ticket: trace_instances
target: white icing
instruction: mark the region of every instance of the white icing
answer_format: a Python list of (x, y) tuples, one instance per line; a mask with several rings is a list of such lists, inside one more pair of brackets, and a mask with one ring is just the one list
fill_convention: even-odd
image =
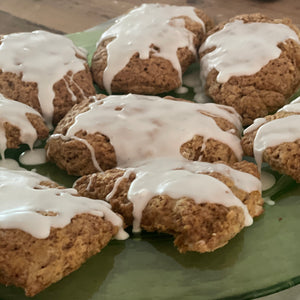
[(4, 160), (4, 153), (7, 147), (6, 145), (7, 141), (5, 133), (4, 124), (7, 122), (19, 128), (20, 130), (20, 141), (25, 144), (28, 144), (31, 149), (34, 143), (37, 138), (37, 133), (35, 129), (27, 118), (26, 114), (33, 114), (39, 116), (41, 115), (38, 112), (32, 108), (22, 103), (5, 98), (1, 93), (0, 96), (0, 154)]
[(20, 163), (24, 165), (37, 165), (46, 163), (46, 153), (45, 149), (31, 149), (33, 150), (29, 150), (22, 153), (19, 158)]
[(233, 22), (227, 23), (223, 29), (209, 36), (200, 48), (200, 52), (216, 47), (214, 50), (204, 55), (201, 60), (201, 78), (205, 79), (210, 71), (215, 68), (218, 72), (217, 81), (221, 83), (227, 82), (231, 76), (236, 76), (251, 75), (257, 72), (271, 60), (279, 57), (281, 53), (281, 49), (276, 45), (289, 39), (300, 42), (296, 32), (286, 25), (282, 24), (260, 23), (262, 22), (250, 23), (245, 23), (241, 20), (236, 20)]
[(188, 92), (188, 88), (184, 86), (181, 86), (174, 91), (178, 94), (186, 94)]
[(0, 167), (7, 168), (5, 169), (20, 170), (25, 170), (25, 169), (20, 167), (17, 161), (13, 159), (5, 158), (7, 159), (0, 160)]
[(276, 119), (266, 123), (258, 129), (257, 133), (254, 140), (253, 147), (254, 157), (260, 170), (262, 162), (262, 157), (263, 153), (266, 148), (278, 145), (285, 142), (293, 142), (300, 138), (299, 123), (300, 125), (300, 115), (292, 115), (282, 118)]
[[(115, 75), (126, 66), (130, 59), (135, 53), (139, 54), (140, 59), (148, 59), (150, 52), (154, 52), (153, 56), (161, 57), (169, 60), (177, 71), (181, 80), (181, 67), (177, 55), (177, 49), (186, 47), (196, 55), (196, 50), (193, 42), (194, 34), (185, 28), (185, 20), (175, 18), (186, 16), (202, 25), (203, 29), (205, 29), (203, 22), (196, 14), (193, 7), (181, 6), (175, 6), (156, 4), (144, 4), (139, 7), (134, 9), (124, 16), (117, 20), (115, 24), (111, 27), (102, 35), (98, 44), (107, 39), (114, 38), (107, 46), (107, 65), (103, 75), (103, 83), (106, 90), (111, 94), (111, 83)], [(158, 47), (159, 51), (152, 48), (151, 45)]]
[(246, 134), (253, 131), (257, 129), (262, 125), (268, 121), (264, 118), (258, 118), (254, 120), (253, 124), (252, 124), (244, 130), (244, 134)]
[(53, 108), (53, 100), (55, 96), (53, 89), (53, 85), (65, 76), (70, 70), (73, 74), (85, 69), (86, 57), (86, 52), (76, 47), (71, 40), (64, 36), (42, 31), (35, 31), (31, 33), (19, 33), (4, 35), (1, 40), (0, 49), (0, 68), (4, 72), (11, 72), (22, 76), (22, 80), (28, 82), (36, 82), (38, 87), (38, 96), (42, 113), (48, 124), (52, 122)]
[(300, 97), (297, 98), (288, 104), (282, 107), (279, 111), (290, 112), (300, 113)]
[[(89, 110), (76, 116), (74, 124), (68, 130), (64, 136), (60, 134), (56, 134), (49, 138), (73, 139), (78, 131), (83, 130), (90, 134), (99, 132), (108, 137), (115, 151), (118, 165), (124, 167), (131, 166), (134, 162), (154, 157), (165, 157), (170, 156), (177, 157), (181, 157), (180, 150), (181, 145), (190, 140), (196, 135), (204, 136), (204, 141), (212, 138), (221, 142), (229, 146), (233, 151), (239, 160), (242, 156), (242, 151), (239, 138), (230, 132), (226, 132), (220, 129), (212, 118), (203, 114), (199, 111), (207, 112), (215, 116), (223, 117), (230, 121), (238, 127), (241, 127), (239, 117), (233, 109), (221, 105), (211, 104), (204, 104), (202, 105), (190, 102), (174, 101), (164, 99), (159, 97), (136, 95), (129, 94), (121, 96), (110, 96), (101, 100), (97, 100), (93, 103), (89, 104)], [(96, 157), (92, 147), (90, 149), (92, 156)], [(97, 164), (94, 163), (98, 170)]]
[(263, 171), (261, 173), (262, 190), (263, 191), (270, 189), (276, 182), (276, 181), (275, 177), (271, 174), (267, 172)]
[[(18, 170), (10, 170), (0, 167), (0, 228), (7, 229), (19, 229), (26, 232), (39, 239), (44, 239), (48, 237), (52, 226), (53, 228), (62, 228), (69, 224), (72, 218), (78, 214), (89, 213), (98, 216), (103, 217), (120, 228), (116, 238), (124, 239), (128, 236), (122, 229), (123, 222), (121, 218), (111, 211), (109, 204), (101, 200), (97, 201), (82, 197), (75, 196), (77, 190), (71, 189), (46, 188), (38, 185), (42, 181), (48, 181), (49, 179), (33, 172)], [(44, 216), (38, 212), (54, 213), (54, 216)]]
[(133, 227), (133, 231), (139, 231), (142, 213), (147, 204), (154, 196), (161, 195), (168, 195), (175, 199), (186, 197), (193, 199), (197, 203), (217, 203), (226, 206), (237, 206), (243, 209), (245, 216), (245, 226), (252, 225), (252, 219), (246, 206), (232, 192), (225, 184), (213, 177), (209, 176), (212, 172), (220, 173), (232, 180), (236, 186), (249, 193), (253, 191), (261, 191), (261, 183), (259, 179), (250, 174), (235, 170), (224, 164), (215, 164), (174, 159), (170, 158), (161, 158), (156, 160), (146, 161), (139, 166), (127, 169), (122, 177), (118, 178), (111, 193), (106, 197), (107, 202), (113, 197), (118, 185), (124, 178), (128, 178), (133, 173), (137, 175), (131, 184), (127, 196), (129, 200), (133, 203), (133, 214), (134, 218)]
[(264, 202), (265, 203), (271, 206), (275, 205), (275, 201), (274, 201), (269, 197), (265, 197), (263, 198)]

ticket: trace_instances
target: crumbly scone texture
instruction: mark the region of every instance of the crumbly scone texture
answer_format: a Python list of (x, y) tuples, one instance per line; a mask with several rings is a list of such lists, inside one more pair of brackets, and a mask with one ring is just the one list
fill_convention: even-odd
[[(91, 73), (87, 62), (85, 65), (85, 69), (74, 74), (70, 71), (53, 85), (53, 90), (55, 94), (53, 101), (53, 105), (54, 109), (52, 122), (55, 126), (75, 103), (80, 103), (85, 97), (96, 94)], [(36, 82), (22, 81), (22, 74), (17, 74), (10, 72), (6, 72), (0, 69), (0, 92), (6, 97), (21, 102), (30, 106), (42, 114), (38, 96), (38, 87)], [(75, 101), (71, 98), (76, 97)], [(0, 37), (0, 45), (1, 43), (1, 35)]]
[[(98, 216), (85, 213), (75, 216), (68, 225), (62, 228), (51, 228), (49, 236), (45, 239), (38, 239), (27, 233), (18, 229), (0, 229), (0, 283), (6, 285), (13, 285), (23, 288), (27, 296), (32, 297), (46, 288), (53, 283), (58, 281), (67, 275), (79, 268), (88, 258), (97, 253), (106, 245), (117, 232), (118, 228), (108, 221)], [(41, 182), (41, 185), (49, 187), (58, 187), (55, 183), (49, 182)], [(45, 215), (51, 215), (51, 212), (40, 212)]]
[[(243, 125), (250, 125), (255, 118), (262, 117), (275, 112), (286, 103), (290, 96), (292, 96), (300, 84), (300, 44), (291, 39), (277, 46), (282, 50), (281, 54), (277, 59), (273, 59), (258, 72), (252, 75), (246, 76), (232, 76), (226, 83), (219, 83), (217, 80), (218, 70), (212, 69), (207, 76), (205, 88), (208, 95), (217, 103), (227, 105), (234, 107), (243, 119)], [(292, 24), (289, 19), (272, 19), (260, 14), (253, 14), (249, 15), (243, 15), (232, 18), (229, 22), (236, 20), (242, 20), (246, 23), (253, 22), (281, 23), (286, 25), (295, 31), (300, 39), (300, 32), (298, 28)], [(207, 34), (210, 35), (220, 30), (225, 26), (226, 22), (217, 26)], [(200, 53), (200, 57), (213, 50), (209, 48), (206, 52)]]
[[(300, 139), (293, 142), (287, 142), (271, 147), (266, 148), (263, 154), (263, 160), (269, 164), (271, 168), (283, 174), (289, 175), (299, 183), (300, 183)], [(246, 133), (242, 139), (241, 143), (244, 151), (245, 155), (252, 156), (254, 155), (253, 150), (254, 139), (259, 128), (258, 129)], [(269, 115), (264, 118), (269, 122), (276, 119), (283, 118), (297, 113), (295, 113), (280, 111), (273, 115)]]
[[(223, 246), (240, 231), (244, 226), (244, 214), (241, 208), (237, 207), (228, 207), (218, 204), (206, 203), (198, 204), (192, 199), (184, 197), (178, 199), (174, 199), (167, 195), (155, 196), (149, 201), (142, 214), (141, 227), (148, 231), (155, 231), (168, 233), (174, 235), (175, 238), (174, 243), (180, 252), (192, 251), (203, 252), (209, 252)], [(119, 169), (113, 169), (105, 172), (92, 174), (81, 177), (75, 182), (74, 187), (80, 195), (96, 199), (105, 199), (108, 194), (113, 190), (116, 180), (124, 175), (125, 170)], [(131, 183), (134, 179), (136, 174), (132, 173), (129, 177), (124, 177), (119, 183), (112, 196), (109, 200), (113, 210), (123, 216), (124, 222), (128, 225), (132, 225), (133, 219), (132, 213), (133, 209), (132, 203), (128, 200), (127, 195)], [(232, 191), (248, 208), (250, 215), (254, 217), (260, 215), (263, 211), (263, 202), (260, 191), (255, 191), (248, 193), (235, 186), (231, 179), (219, 173), (210, 173), (210, 175), (225, 183)], [(245, 161), (232, 164), (232, 167), (240, 171), (249, 173), (255, 176), (259, 177), (256, 165)]]
[[(3, 125), (5, 131), (6, 139), (6, 147), (9, 148), (18, 148), (21, 143), (26, 143), (26, 141), (21, 141), (20, 136), (21, 138), (20, 129), (18, 127), (6, 121)], [(27, 113), (26, 115), (28, 119), (37, 132), (37, 138), (40, 139), (44, 139), (48, 137), (49, 131), (48, 127), (45, 124), (43, 119), (39, 116), (35, 114)], [(1, 122), (1, 117), (0, 120)]]
[[(60, 168), (66, 170), (68, 174), (80, 176), (93, 173), (98, 171), (95, 167), (91, 157), (91, 153), (85, 144), (78, 140), (73, 138), (68, 139), (64, 139), (60, 136), (54, 136), (58, 134), (64, 135), (70, 127), (75, 121), (75, 116), (88, 110), (88, 105), (96, 99), (102, 99), (107, 96), (99, 94), (95, 97), (91, 97), (74, 106), (58, 124), (52, 136), (47, 142), (46, 147), (47, 156), (48, 160), (54, 162)], [(190, 160), (199, 160), (209, 162), (219, 161), (221, 160), (230, 163), (235, 163), (238, 159), (233, 151), (229, 146), (211, 138), (205, 141), (203, 136), (195, 135), (192, 139), (186, 142), (181, 146), (180, 151), (182, 156)], [(86, 140), (93, 148), (95, 152), (95, 157), (102, 170), (112, 169), (117, 166), (117, 160), (114, 148), (110, 143), (109, 138), (99, 132), (93, 134), (89, 134), (82, 130), (74, 134), (78, 138)], [(222, 118), (214, 116), (204, 112), (203, 113), (212, 117), (220, 128), (225, 131), (232, 131), (239, 137), (239, 130), (230, 122)], [(181, 99), (171, 98), (166, 98), (166, 101), (178, 101)], [(200, 105), (198, 110), (201, 111)]]
[[(134, 54), (124, 68), (116, 74), (112, 81), (111, 86), (112, 93), (124, 93), (147, 94), (158, 94), (170, 91), (180, 86), (181, 84), (181, 80), (177, 71), (169, 60), (155, 56), (155, 51), (152, 51), (148, 59), (140, 59), (138, 53)], [(107, 65), (107, 59), (108, 55), (106, 47), (113, 39), (108, 39), (101, 42), (93, 56), (91, 68), (94, 80), (103, 90), (105, 89), (103, 83), (103, 73)], [(193, 42), (197, 50), (205, 37), (205, 31), (212, 28), (213, 24), (212, 20), (200, 9), (195, 9), (196, 14), (201, 18), (205, 26), (205, 30), (200, 23), (196, 22), (185, 16), (178, 18), (183, 18), (185, 21), (185, 27), (189, 30), (194, 33), (194, 38)], [(184, 73), (188, 66), (196, 60), (195, 55), (186, 47), (177, 49), (177, 55), (182, 69), (182, 73)], [(159, 52), (159, 50), (153, 43), (152, 48)]]

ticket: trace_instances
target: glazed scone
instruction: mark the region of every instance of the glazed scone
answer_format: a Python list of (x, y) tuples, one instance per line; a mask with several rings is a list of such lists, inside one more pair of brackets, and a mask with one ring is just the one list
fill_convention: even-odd
[(43, 120), (41, 116), (37, 111), (30, 107), (22, 103), (8, 99), (1, 94), (0, 95), (0, 154), (3, 159), (4, 157), (4, 153), (7, 148), (18, 148), (20, 144), (28, 144), (31, 149), (34, 143), (37, 139), (45, 139), (48, 135), (49, 131)]
[(212, 29), (212, 20), (202, 11), (193, 7), (158, 4), (144, 4), (134, 9), (120, 19), (102, 35), (97, 45), (97, 49), (93, 56), (91, 68), (95, 82), (109, 93), (116, 93), (157, 94), (173, 90), (181, 85), (182, 75), (190, 64), (196, 60), (197, 50), (205, 37), (206, 30)]
[(241, 126), (240, 116), (230, 107), (214, 104), (200, 104), (187, 101), (175, 101), (155, 96), (148, 96), (128, 94), (120, 96), (109, 96), (99, 95), (74, 106), (60, 122), (46, 143), (46, 151), (48, 159), (70, 174), (77, 175), (83, 175), (120, 166), (127, 167), (139, 161), (155, 157), (184, 157), (189, 160), (216, 161), (221, 160), (232, 163), (242, 159), (242, 151), (239, 138)]
[(23, 288), (28, 296), (33, 296), (52, 284), (80, 267), (88, 258), (97, 253), (114, 237), (121, 239), (126, 238), (127, 234), (123, 230), (123, 222), (121, 217), (112, 212), (109, 204), (103, 201), (96, 201), (78, 196), (75, 189), (65, 189), (50, 181), (49, 179), (35, 173), (24, 170), (11, 170), (0, 167), (0, 191), (1, 195), (0, 206), (0, 284), (13, 285)]
[(200, 49), (200, 59), (201, 77), (205, 84), (206, 93), (217, 103), (233, 106), (242, 117), (244, 126), (251, 124), (255, 118), (263, 117), (276, 111), (285, 104), (291, 95), (299, 88), (300, 80), (300, 56), (299, 29), (287, 19), (282, 20), (269, 18), (260, 14), (243, 15), (230, 19), (228, 23), (223, 23), (212, 30)]
[(146, 162), (136, 167), (124, 169), (119, 168), (84, 176), (78, 179), (74, 185), (80, 195), (96, 199), (105, 199), (112, 205), (112, 209), (122, 215), (127, 225), (133, 225), (133, 231), (138, 231), (142, 228), (147, 231), (155, 231), (168, 233), (175, 236), (175, 244), (181, 252), (191, 251), (204, 252), (209, 252), (223, 246), (243, 228), (252, 224), (252, 217), (260, 215), (263, 211), (263, 200), (260, 193), (261, 185), (257, 168), (254, 164), (244, 161), (236, 163), (231, 167), (223, 163), (207, 163), (165, 158)]
[(300, 118), (300, 96), (289, 104), (285, 106), (273, 115), (269, 115), (264, 118), (260, 118), (254, 121), (254, 124), (250, 126), (245, 130), (245, 134), (242, 140), (242, 146), (246, 155), (254, 156), (259, 167), (260, 168), (263, 161), (267, 162), (271, 168), (281, 173), (289, 175), (298, 182), (300, 183), (300, 134), (299, 130)]
[(64, 36), (43, 31), (33, 31), (35, 32), (18, 33), (0, 36), (0, 93), (9, 98), (26, 104), (34, 108), (44, 117), (48, 124), (56, 124), (75, 103), (79, 102), (86, 96), (95, 94), (92, 78), (86, 58), (86, 54), (84, 50), (76, 47), (71, 40)]

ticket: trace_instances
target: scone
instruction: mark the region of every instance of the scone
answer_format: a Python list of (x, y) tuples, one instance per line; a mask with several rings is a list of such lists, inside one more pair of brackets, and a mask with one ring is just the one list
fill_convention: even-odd
[(126, 15), (119, 18), (116, 23), (103, 34), (98, 43), (96, 52), (93, 56), (91, 68), (95, 82), (109, 93), (116, 93), (157, 94), (173, 90), (181, 85), (182, 75), (190, 64), (196, 60), (198, 48), (205, 37), (206, 30), (212, 28), (212, 20), (202, 11), (193, 7), (158, 4), (144, 4), (132, 10)]
[(207, 94), (217, 103), (233, 106), (242, 117), (244, 126), (251, 124), (255, 118), (263, 117), (276, 111), (285, 104), (289, 98), (298, 89), (300, 82), (300, 56), (299, 29), (287, 19), (282, 20), (269, 18), (260, 14), (243, 15), (230, 19), (228, 23), (223, 23), (212, 30), (200, 49), (200, 59), (201, 77)]
[(243, 228), (252, 224), (252, 217), (260, 215), (263, 211), (263, 200), (260, 193), (261, 185), (257, 168), (254, 164), (244, 161), (236, 163), (231, 167), (223, 163), (213, 163), (196, 162), (167, 158), (147, 161), (138, 166), (124, 169), (119, 168), (84, 176), (78, 179), (74, 185), (80, 195), (96, 199), (105, 199), (112, 205), (112, 209), (122, 215), (127, 225), (133, 225), (133, 231), (138, 231), (142, 228), (147, 231), (155, 231), (168, 233), (175, 236), (175, 244), (181, 252), (191, 251), (208, 252), (223, 246)]
[(103, 201), (96, 201), (78, 196), (75, 189), (64, 189), (49, 181), (49, 179), (35, 173), (23, 170), (10, 170), (0, 167), (0, 191), (1, 195), (0, 204), (0, 284), (13, 285), (24, 289), (27, 296), (33, 296), (60, 279), (77, 269), (91, 256), (99, 252), (114, 236), (118, 238), (126, 238), (127, 234), (122, 229), (122, 219), (111, 211), (109, 204)]
[(22, 103), (8, 99), (1, 94), (0, 95), (0, 154), (3, 160), (4, 158), (4, 153), (7, 148), (18, 148), (20, 144), (28, 144), (31, 149), (34, 143), (37, 139), (45, 139), (48, 135), (49, 130), (45, 124), (43, 119), (37, 111), (30, 107)]
[(91, 74), (87, 63), (85, 51), (76, 47), (71, 40), (64, 36), (43, 31), (33, 31), (35, 32), (18, 33), (0, 36), (0, 93), (9, 98), (26, 104), (34, 108), (44, 117), (48, 124), (56, 124), (75, 103), (79, 102), (86, 96), (95, 94), (95, 90), (93, 84)]
[(242, 146), (246, 155), (254, 156), (257, 163), (260, 169), (262, 162), (263, 161), (267, 162), (271, 168), (279, 172), (290, 176), (300, 183), (300, 134), (299, 130), (300, 118), (300, 96), (289, 104), (285, 106), (273, 115), (269, 115), (264, 118), (260, 118), (254, 121), (254, 124), (250, 126), (245, 130), (245, 134), (242, 140)]
[(130, 166), (138, 161), (156, 157), (184, 157), (189, 160), (214, 161), (221, 160), (232, 163), (242, 159), (242, 151), (239, 138), (241, 126), (240, 117), (232, 108), (215, 104), (200, 104), (187, 101), (176, 101), (155, 96), (148, 96), (128, 94), (120, 96), (109, 96), (99, 95), (74, 106), (60, 122), (46, 143), (46, 151), (48, 159), (70, 174), (77, 175), (89, 174), (97, 171), (110, 169), (119, 166), (126, 167)]

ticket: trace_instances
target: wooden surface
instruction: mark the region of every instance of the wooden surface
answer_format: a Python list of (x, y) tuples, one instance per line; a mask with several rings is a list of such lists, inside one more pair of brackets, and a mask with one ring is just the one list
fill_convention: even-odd
[(30, 31), (37, 29), (43, 29), (56, 32), (69, 33), (86, 30), (110, 19), (119, 16), (135, 6), (144, 3), (157, 2), (178, 5), (192, 5), (201, 8), (217, 22), (225, 20), (238, 14), (247, 13), (260, 12), (277, 18), (288, 17), (292, 19), (294, 23), (300, 26), (300, 0), (204, 0), (195, 0), (151, 1), (129, 0), (126, 1), (108, 0), (4, 0), (0, 0), (0, 33), (5, 34), (13, 32)]

